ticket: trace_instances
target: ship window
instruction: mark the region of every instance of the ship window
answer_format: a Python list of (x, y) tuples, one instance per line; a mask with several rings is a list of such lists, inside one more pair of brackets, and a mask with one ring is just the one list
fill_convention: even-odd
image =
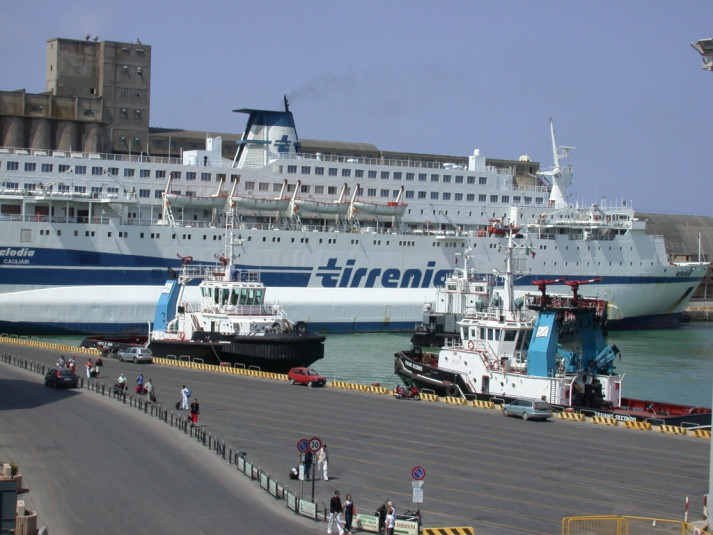
[(431, 192), (431, 200), (438, 200), (439, 195), (438, 192)]
[(150, 178), (150, 170), (148, 169), (139, 169), (140, 173), (139, 174), (140, 178)]
[(431, 174), (431, 182), (439, 182), (439, 175), (437, 174)]
[(36, 163), (32, 162), (26, 162), (24, 166), (26, 172), (27, 171), (34, 172), (36, 169)]
[(357, 178), (363, 178), (364, 176), (364, 170), (362, 169), (356, 169), (355, 172), (354, 176)]
[(324, 175), (324, 168), (322, 167), (316, 167), (315, 170), (315, 175)]
[(393, 179), (396, 180), (401, 180), (402, 178), (402, 172), (394, 172), (393, 175)]
[(419, 173), (418, 178), (419, 181), (426, 181), (427, 179), (427, 174), (425, 173)]
[(467, 179), (467, 184), (474, 185), (475, 183), (475, 177), (471, 176), (468, 176)]
[(49, 164), (43, 163), (41, 166), (41, 171), (44, 172), (52, 172), (53, 168), (53, 164)]
[(472, 194), (466, 194), (466, 200), (469, 202), (474, 202), (475, 200), (475, 194), (470, 193)]
[(511, 342), (515, 341), (517, 333), (517, 330), (508, 329), (504, 331), (503, 341), (507, 342)]
[(287, 173), (290, 174), (296, 174), (297, 172), (297, 166), (295, 165), (288, 165), (287, 168)]
[(498, 201), (498, 196), (496, 195), (491, 195), (490, 198), (490, 202), (493, 203), (497, 203)]
[(443, 192), (442, 197), (443, 200), (451, 200), (451, 193), (449, 192)]
[(132, 168), (125, 168), (124, 171), (124, 177), (133, 177), (134, 175), (134, 169)]
[(377, 175), (376, 171), (375, 170), (372, 170), (368, 171), (368, 178), (371, 179), (376, 179)]
[(427, 195), (425, 191), (419, 191), (418, 194), (418, 199), (426, 199)]
[(502, 196), (502, 203), (506, 204), (509, 203), (509, 196)]
[(207, 172), (203, 172), (202, 174), (201, 172), (201, 181), (208, 182), (212, 181), (211, 180), (211, 173)]
[(415, 176), (413, 172), (407, 172), (406, 175), (406, 180), (409, 181), (413, 181)]
[(381, 179), (389, 179), (389, 172), (387, 171), (382, 171), (381, 174)]
[(337, 168), (329, 168), (329, 176), (338, 176), (338, 172)]
[(487, 177), (479, 177), (479, 185), (487, 185)]
[(186, 180), (195, 180), (196, 178), (196, 172), (186, 172)]
[(238, 292), (235, 290), (231, 291), (230, 304), (234, 306), (237, 305), (238, 299)]
[(414, 192), (409, 190), (405, 192), (405, 198), (408, 199), (413, 199), (414, 197)]
[(481, 202), (486, 202), (487, 195), (483, 194), (479, 194), (478, 197), (478, 201)]
[(455, 183), (460, 184), (462, 184), (464, 181), (464, 177), (461, 175), (456, 175), (455, 179)]

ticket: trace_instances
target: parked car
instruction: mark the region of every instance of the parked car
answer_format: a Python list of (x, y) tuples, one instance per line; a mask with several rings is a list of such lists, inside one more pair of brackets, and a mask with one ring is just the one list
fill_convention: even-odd
[(546, 420), (552, 416), (552, 411), (547, 402), (539, 400), (529, 399), (517, 399), (503, 405), (502, 412), (504, 416), (520, 416), (523, 420), (534, 419), (539, 419)]
[(127, 347), (117, 353), (117, 358), (121, 361), (131, 361), (135, 363), (143, 362), (152, 363), (153, 355), (150, 349), (140, 346), (135, 346), (133, 347)]
[(324, 386), (326, 383), (326, 378), (317, 373), (314, 369), (301, 367), (293, 368), (288, 372), (288, 379), (291, 384), (298, 384), (307, 385), (308, 387), (317, 386)]
[(45, 374), (44, 382), (45, 386), (57, 388), (63, 387), (76, 388), (78, 385), (78, 377), (70, 368), (62, 367), (60, 368), (52, 368)]

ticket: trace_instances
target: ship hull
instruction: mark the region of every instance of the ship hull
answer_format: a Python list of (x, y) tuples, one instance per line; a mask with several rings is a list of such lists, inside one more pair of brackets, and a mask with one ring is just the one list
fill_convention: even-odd
[(291, 334), (233, 336), (227, 339), (218, 339), (211, 341), (152, 340), (148, 345), (155, 357), (164, 358), (184, 359), (207, 364), (222, 365), (279, 373), (287, 373), (292, 367), (308, 367), (324, 356), (323, 336), (316, 333), (293, 333)]
[[(451, 250), (474, 246), (474, 265), (487, 274), (502, 263), (497, 249), (502, 239), (486, 237), (460, 237), (449, 240), (453, 248), (438, 248), (439, 237), (410, 235), (408, 247), (399, 246), (399, 236), (384, 234), (378, 244), (346, 234), (244, 229), (236, 230), (241, 240), (238, 268), (260, 272), (274, 302), (282, 304), (291, 316), (303, 318), (318, 331), (338, 333), (411, 331), (422, 319), (424, 303), (434, 300), (436, 288), (455, 267)], [(196, 262), (213, 262), (216, 241), (221, 238), (222, 229), (182, 229), (194, 239), (178, 245), (170, 239), (127, 239), (121, 246), (125, 254), (118, 254), (116, 240), (95, 238), (102, 235), (136, 234), (136, 228), (126, 225), (89, 225), (95, 239), (80, 237), (73, 240), (74, 247), (61, 248), (61, 241), (49, 239), (30, 247), (15, 238), (33, 224), (4, 221), (0, 229), (0, 272), (0, 331), (18, 333), (147, 333), (168, 267), (178, 268), (177, 252), (191, 253)], [(677, 326), (690, 296), (705, 272), (705, 265), (688, 266), (656, 265), (645, 268), (627, 268), (626, 256), (612, 266), (588, 267), (591, 261), (571, 262), (566, 271), (551, 270), (554, 256), (529, 259), (529, 275), (518, 278), (515, 295), (533, 291), (532, 280), (561, 277), (580, 278), (603, 277), (602, 282), (586, 285), (581, 293), (586, 297), (611, 296), (608, 314), (610, 328), (654, 328)], [(149, 226), (141, 230), (146, 235), (171, 237), (172, 228)], [(75, 226), (68, 224), (55, 226), (64, 236), (73, 232)], [(314, 244), (323, 235), (334, 242), (329, 248)], [(635, 239), (629, 239), (629, 248), (635, 249)], [(209, 243), (200, 243), (203, 234)]]

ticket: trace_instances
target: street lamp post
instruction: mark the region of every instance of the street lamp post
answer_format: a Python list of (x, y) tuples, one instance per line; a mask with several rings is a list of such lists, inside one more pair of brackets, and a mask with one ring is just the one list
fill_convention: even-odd
[[(691, 43), (691, 46), (702, 56), (702, 67), (704, 70), (713, 71), (713, 38), (707, 38)], [(710, 444), (709, 473), (709, 487), (706, 501), (707, 509), (707, 515), (708, 524), (711, 525), (709, 520), (711, 504), (710, 501), (713, 496), (713, 439), (711, 439)], [(713, 424), (710, 429), (713, 431)]]

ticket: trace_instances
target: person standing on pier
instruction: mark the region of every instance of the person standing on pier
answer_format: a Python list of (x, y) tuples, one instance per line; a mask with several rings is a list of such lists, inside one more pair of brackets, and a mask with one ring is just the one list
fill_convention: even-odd
[(321, 471), (322, 473), (322, 477), (326, 482), (328, 479), (328, 460), (327, 445), (323, 444), (321, 448), (317, 454), (318, 468), (318, 472)]
[(303, 465), (304, 467), (304, 474), (305, 480), (310, 480), (311, 469), (313, 462), (313, 455), (311, 450), (308, 450), (304, 455)]
[(191, 425), (193, 426), (197, 425), (198, 416), (200, 415), (199, 404), (197, 398), (194, 398), (191, 403), (189, 408), (190, 412), (190, 419), (192, 423)]
[(188, 409), (189, 407), (188, 399), (190, 394), (190, 392), (186, 387), (185, 385), (182, 385), (181, 392), (180, 390), (181, 398), (180, 409)]

